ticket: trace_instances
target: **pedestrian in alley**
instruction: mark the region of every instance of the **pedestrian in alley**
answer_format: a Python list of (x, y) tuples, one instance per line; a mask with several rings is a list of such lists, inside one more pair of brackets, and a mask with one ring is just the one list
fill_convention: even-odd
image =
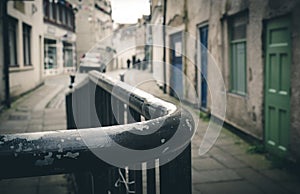
[(127, 61), (127, 68), (130, 69), (130, 64), (131, 62), (129, 58)]
[(141, 69), (141, 62), (139, 58), (137, 61), (137, 65), (138, 69)]

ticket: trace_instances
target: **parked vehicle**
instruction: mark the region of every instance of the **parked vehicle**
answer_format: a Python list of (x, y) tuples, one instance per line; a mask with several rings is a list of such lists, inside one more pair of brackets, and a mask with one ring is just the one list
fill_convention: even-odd
[(103, 61), (101, 55), (101, 54), (93, 52), (88, 52), (90, 53), (86, 53), (80, 60), (80, 66), (79, 70), (81, 73), (88, 72), (92, 70), (96, 70), (101, 72), (104, 73), (106, 72), (106, 66)]

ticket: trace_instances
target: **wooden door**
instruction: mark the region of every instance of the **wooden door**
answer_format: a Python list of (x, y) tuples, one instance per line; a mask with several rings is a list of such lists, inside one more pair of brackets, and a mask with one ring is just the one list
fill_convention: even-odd
[(266, 42), (265, 87), (265, 142), (268, 150), (278, 155), (286, 155), (288, 150), (290, 129), (290, 77), (291, 55), (291, 36), (290, 21), (288, 17), (271, 20), (266, 25)]

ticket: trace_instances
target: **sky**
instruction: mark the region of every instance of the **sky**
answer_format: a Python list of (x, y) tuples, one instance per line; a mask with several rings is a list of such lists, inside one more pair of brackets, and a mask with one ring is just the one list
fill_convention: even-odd
[(149, 0), (111, 0), (112, 10), (112, 19), (113, 19), (115, 23), (136, 23), (138, 18), (141, 18), (143, 14), (144, 15), (149, 15), (150, 13), (150, 5)]

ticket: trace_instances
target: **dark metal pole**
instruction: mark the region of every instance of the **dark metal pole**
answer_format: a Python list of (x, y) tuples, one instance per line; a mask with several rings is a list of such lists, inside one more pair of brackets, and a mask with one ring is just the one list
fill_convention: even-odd
[(163, 15), (163, 64), (164, 62), (163, 67), (163, 78), (164, 80), (163, 91), (166, 95), (167, 91), (166, 76), (166, 18), (167, 4), (167, 0), (164, 0)]
[(7, 1), (9, 0), (4, 0), (2, 5), (3, 13), (3, 35), (3, 41), (4, 59), (4, 68), (5, 86), (5, 103), (8, 108), (10, 108), (11, 103), (10, 100), (10, 93), (9, 74), (9, 55), (10, 57), (9, 48), (9, 35), (8, 26), (9, 20), (8, 22), (7, 5)]

